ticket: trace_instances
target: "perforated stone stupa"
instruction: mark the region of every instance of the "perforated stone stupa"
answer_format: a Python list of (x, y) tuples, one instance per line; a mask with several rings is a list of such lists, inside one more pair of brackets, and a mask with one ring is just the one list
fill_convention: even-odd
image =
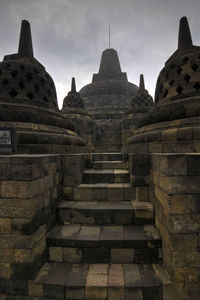
[[(178, 48), (170, 58), (166, 62), (165, 66), (160, 73), (157, 82), (155, 96), (155, 105), (153, 109), (140, 120), (139, 124), (139, 128), (134, 136), (129, 139), (129, 150), (137, 149), (132, 145), (140, 143), (136, 146), (139, 151), (143, 151), (176, 152), (198, 152), (199, 148), (198, 143), (200, 139), (200, 129), (199, 125), (200, 115), (200, 65), (200, 47), (193, 45), (187, 18), (183, 17), (180, 21), (178, 44)], [(151, 143), (158, 143), (153, 146), (148, 145)]]
[(62, 112), (66, 118), (67, 119), (71, 121), (75, 126), (76, 131), (80, 136), (86, 140), (88, 147), (92, 150), (94, 150), (95, 141), (96, 137), (96, 123), (94, 120), (93, 116), (88, 113), (85, 109), (83, 100), (79, 93), (76, 91), (76, 87), (75, 78), (72, 78), (71, 89), (71, 90), (65, 98), (64, 97)]
[(18, 152), (25, 153), (62, 153), (70, 151), (71, 145), (74, 151), (79, 151), (79, 147), (85, 146), (85, 141), (75, 134), (73, 124), (60, 113), (58, 107), (55, 87), (52, 79), (43, 66), (34, 58), (30, 25), (29, 22), (24, 20), (22, 23), (18, 53), (5, 56), (3, 62), (0, 63), (0, 126), (7, 126), (16, 128), (18, 144)]
[(151, 96), (145, 88), (144, 77), (142, 73), (140, 76), (140, 81), (139, 88), (136, 94), (133, 98), (131, 102), (131, 108), (127, 111), (123, 120), (122, 121), (122, 139), (124, 148), (127, 143), (128, 138), (134, 134), (137, 128), (139, 122), (144, 116), (153, 106), (154, 102), (153, 103), (153, 99)]

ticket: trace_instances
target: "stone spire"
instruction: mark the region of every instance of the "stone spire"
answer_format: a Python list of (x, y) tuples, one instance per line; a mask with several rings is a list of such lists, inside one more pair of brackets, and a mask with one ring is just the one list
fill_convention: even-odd
[(187, 17), (186, 18), (185, 16), (180, 19), (179, 28), (178, 46), (178, 49), (184, 49), (193, 46), (190, 30), (188, 22)]
[(71, 92), (76, 93), (76, 84), (75, 79), (73, 76), (71, 83)]
[(111, 48), (110, 48), (103, 51), (100, 64), (99, 71), (98, 73), (93, 75), (93, 82), (101, 80), (111, 80), (115, 79), (120, 80), (126, 80), (127, 82), (127, 77), (125, 72), (124, 74), (121, 70), (121, 68), (118, 56), (117, 51)]
[(179, 26), (178, 43), (178, 47), (177, 49), (166, 62), (165, 65), (169, 64), (170, 63), (174, 60), (182, 56), (197, 52), (199, 52), (200, 48), (199, 46), (197, 46), (193, 45), (192, 39), (188, 22), (187, 17), (186, 18), (185, 16), (180, 19)]
[(145, 90), (144, 77), (142, 73), (140, 76), (139, 92), (142, 93), (143, 92), (144, 94)]
[(18, 55), (21, 57), (33, 57), (33, 49), (32, 42), (31, 31), (30, 24), (27, 20), (23, 20), (22, 22), (20, 36), (18, 51)]

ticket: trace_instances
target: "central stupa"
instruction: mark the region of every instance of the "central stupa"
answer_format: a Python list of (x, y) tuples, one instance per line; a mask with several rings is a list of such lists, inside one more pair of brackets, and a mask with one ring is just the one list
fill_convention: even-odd
[(121, 71), (121, 69), (117, 51), (111, 48), (110, 48), (103, 51), (101, 59), (100, 67), (98, 73), (93, 75), (92, 83), (87, 85), (80, 90), (80, 94), (84, 101), (86, 110), (98, 119), (111, 118), (122, 118), (124, 112), (130, 109), (130, 104), (133, 97), (137, 93), (138, 88), (135, 84), (128, 82), (127, 75), (126, 73)]

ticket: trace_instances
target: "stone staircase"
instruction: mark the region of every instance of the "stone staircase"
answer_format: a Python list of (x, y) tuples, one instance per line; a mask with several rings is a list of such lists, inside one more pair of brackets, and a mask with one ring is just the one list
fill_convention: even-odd
[(57, 207), (58, 225), (47, 235), (47, 244), (49, 251), (49, 260), (40, 271), (35, 281), (35, 290), (41, 289), (43, 299), (104, 300), (162, 300), (162, 279), (164, 272), (161, 266), (161, 251), (162, 243), (154, 224), (154, 211), (150, 202), (136, 202), (132, 200), (134, 191), (129, 182), (129, 173), (127, 169), (127, 162), (123, 162), (123, 155), (111, 153), (107, 154), (101, 154), (93, 154), (93, 161), (88, 162), (88, 167), (83, 173), (83, 182), (74, 189), (74, 201), (65, 200)]
[(109, 152), (119, 152), (121, 151), (122, 143), (121, 137), (122, 133), (121, 126), (121, 122), (118, 120), (108, 120), (102, 125), (101, 129), (101, 133), (100, 136), (97, 136), (95, 147), (95, 152), (102, 152), (100, 153)]

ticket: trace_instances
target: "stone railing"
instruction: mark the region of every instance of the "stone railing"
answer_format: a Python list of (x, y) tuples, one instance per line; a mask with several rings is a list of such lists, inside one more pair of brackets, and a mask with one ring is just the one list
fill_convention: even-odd
[(13, 294), (26, 295), (28, 288), (28, 280), (32, 279), (46, 259), (47, 255), (46, 244), (46, 235), (55, 223), (55, 208), (62, 195), (62, 181), (61, 156), (57, 155), (16, 155), (14, 156), (0, 156), (0, 251), (0, 294)]
[(155, 209), (155, 215), (156, 225), (161, 235), (163, 243), (163, 263), (169, 274), (173, 283), (169, 291), (171, 299), (198, 299), (199, 295), (200, 256), (199, 246), (200, 230), (200, 154), (152, 154), (151, 159), (151, 200)]

